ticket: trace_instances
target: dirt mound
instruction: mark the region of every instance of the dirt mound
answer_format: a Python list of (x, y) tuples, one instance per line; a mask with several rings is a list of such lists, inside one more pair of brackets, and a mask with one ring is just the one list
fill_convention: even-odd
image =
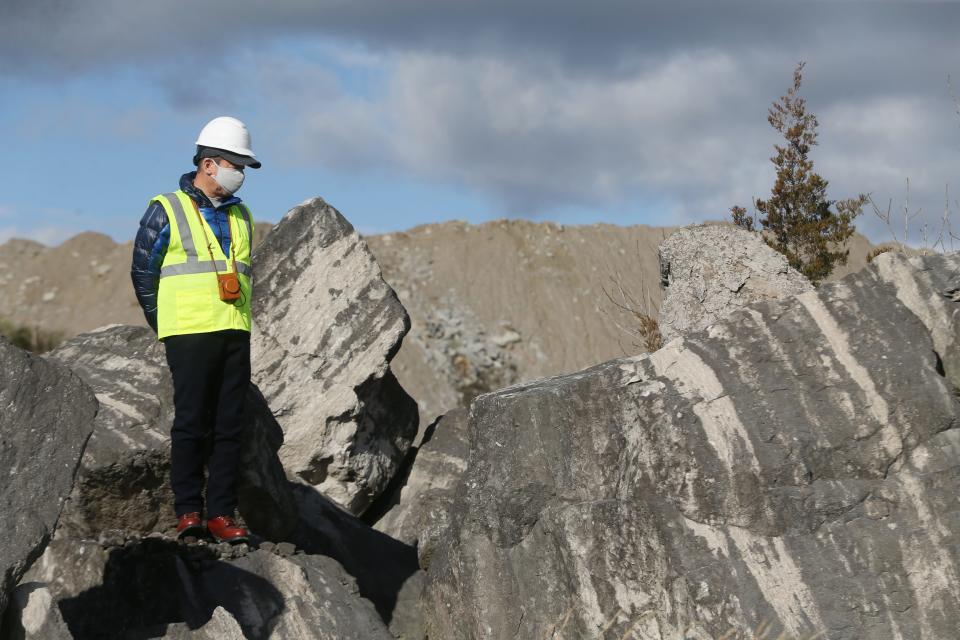
[[(644, 348), (620, 327), (631, 327), (631, 318), (607, 297), (605, 291), (622, 304), (625, 294), (640, 303), (647, 302), (654, 317), (660, 301), (657, 246), (675, 228), (602, 224), (572, 226), (522, 220), (497, 220), (477, 225), (454, 221), (417, 226), (406, 231), (365, 237), (387, 280), (411, 315), (412, 327), (391, 367), (404, 387), (421, 405), (421, 430), (440, 414), (467, 403), (478, 394), (519, 381), (574, 371), (614, 357), (638, 353)], [(53, 248), (28, 240), (12, 239), (0, 246), (0, 318), (43, 330), (63, 332), (65, 338), (111, 323), (145, 325), (130, 282), (131, 241), (119, 245), (103, 234), (86, 231)], [(859, 234), (852, 239), (849, 264), (838, 271), (833, 280), (863, 267), (872, 245)], [(254, 248), (272, 227), (270, 223), (257, 223)]]
[[(30, 240), (14, 238), (0, 245), (0, 318), (12, 323), (50, 332), (62, 332), (64, 339), (112, 323), (146, 325), (131, 284), (130, 275), (133, 241), (117, 244), (109, 236), (96, 232), (83, 232), (52, 248)], [(257, 223), (253, 241), (254, 248), (272, 227), (271, 223)]]

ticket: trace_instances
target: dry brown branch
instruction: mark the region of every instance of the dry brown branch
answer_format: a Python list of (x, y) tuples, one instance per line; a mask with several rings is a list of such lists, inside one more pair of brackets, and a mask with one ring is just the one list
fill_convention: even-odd
[[(663, 339), (659, 329), (656, 307), (644, 281), (641, 277), (639, 296), (635, 295), (624, 283), (624, 279), (620, 272), (611, 270), (608, 264), (607, 269), (611, 283), (610, 290), (605, 286), (601, 286), (601, 290), (606, 299), (614, 306), (614, 313), (601, 308), (601, 312), (606, 313), (617, 328), (632, 340), (630, 353), (624, 348), (622, 342), (617, 341), (626, 355), (631, 355), (638, 350), (653, 352), (662, 347)], [(627, 320), (622, 322), (615, 316), (619, 314), (626, 315)], [(640, 251), (638, 242), (638, 256)]]
[(910, 223), (920, 217), (920, 234), (921, 246), (919, 250), (920, 254), (941, 253), (954, 250), (954, 240), (960, 238), (952, 227), (952, 212), (949, 195), (949, 184), (945, 185), (944, 206), (943, 212), (938, 221), (939, 225), (934, 236), (922, 208), (910, 211), (910, 181), (907, 177), (905, 199), (900, 216), (903, 222), (903, 231), (901, 236), (894, 227), (899, 224), (892, 210), (892, 198), (888, 200), (887, 208), (881, 209), (869, 195), (868, 199), (876, 216), (885, 224), (891, 237), (893, 246), (882, 251), (875, 249), (868, 257), (868, 262), (881, 253), (891, 250), (905, 252), (908, 246)]
[[(910, 183), (907, 177), (906, 182), (906, 194), (901, 216), (903, 223), (903, 235), (899, 235), (895, 228), (896, 221), (892, 209), (892, 198), (889, 199), (886, 209), (881, 209), (869, 195), (868, 199), (876, 216), (884, 223), (890, 234), (893, 246), (885, 250), (895, 250), (899, 252), (905, 252), (908, 246), (910, 223), (920, 217), (920, 233), (922, 245), (920, 249), (921, 253), (946, 252), (946, 245), (945, 234), (949, 237), (952, 245), (953, 234), (950, 221), (951, 214), (948, 196), (945, 205), (944, 213), (940, 218), (940, 226), (936, 236), (931, 238), (930, 229), (922, 208), (918, 208), (914, 211), (910, 211)], [(874, 251), (868, 259), (868, 263), (873, 258), (885, 251)]]

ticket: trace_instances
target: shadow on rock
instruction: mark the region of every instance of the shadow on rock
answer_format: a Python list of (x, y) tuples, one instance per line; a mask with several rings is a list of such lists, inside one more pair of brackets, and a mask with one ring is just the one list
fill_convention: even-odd
[(104, 637), (147, 638), (166, 635), (168, 626), (183, 622), (191, 631), (202, 627), (210, 620), (218, 606), (223, 607), (238, 623), (246, 638), (268, 638), (285, 606), (283, 595), (267, 579), (220, 560), (214, 550), (199, 546), (185, 546), (174, 541), (146, 539), (140, 544), (112, 549), (103, 570), (102, 584), (59, 601), (60, 613), (71, 634), (78, 638)]
[(393, 627), (398, 611), (409, 612), (416, 608), (423, 576), (418, 563), (416, 548), (406, 544), (372, 528), (361, 520), (345, 511), (310, 485), (291, 481), (291, 488), (300, 507), (300, 523), (292, 540), (298, 548), (309, 554), (322, 554), (337, 560), (355, 580), (361, 596), (371, 601), (384, 622)]

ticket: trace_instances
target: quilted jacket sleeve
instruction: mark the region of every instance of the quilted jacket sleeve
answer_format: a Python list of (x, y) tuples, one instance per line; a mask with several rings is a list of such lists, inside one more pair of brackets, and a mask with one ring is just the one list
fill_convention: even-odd
[(131, 277), (135, 293), (147, 322), (153, 330), (157, 333), (157, 292), (160, 270), (169, 242), (169, 224), (165, 210), (159, 202), (152, 201), (140, 221), (140, 225), (134, 242), (131, 269)]

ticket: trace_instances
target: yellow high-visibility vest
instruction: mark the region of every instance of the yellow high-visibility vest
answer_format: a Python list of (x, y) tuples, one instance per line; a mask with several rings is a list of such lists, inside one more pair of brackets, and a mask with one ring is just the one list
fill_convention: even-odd
[(251, 252), (253, 221), (249, 209), (242, 203), (229, 207), (227, 216), (232, 235), (232, 246), (241, 293), (239, 300), (223, 301), (219, 296), (217, 273), (233, 272), (233, 261), (225, 255), (213, 231), (185, 191), (178, 191), (152, 197), (165, 208), (170, 226), (170, 241), (161, 267), (157, 299), (157, 316), (158, 340), (171, 335), (207, 332), (229, 329), (251, 330), (251, 277), (252, 273)]

